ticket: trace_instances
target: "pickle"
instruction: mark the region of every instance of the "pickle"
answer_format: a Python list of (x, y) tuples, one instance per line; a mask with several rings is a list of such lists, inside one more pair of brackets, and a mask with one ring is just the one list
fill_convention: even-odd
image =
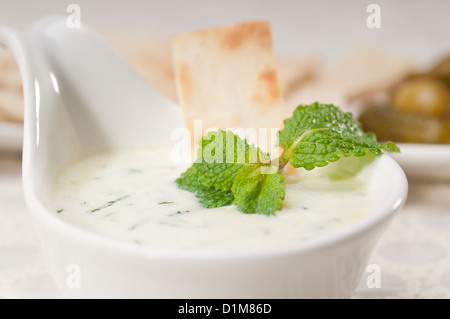
[(426, 72), (409, 74), (388, 92), (389, 99), (382, 103), (376, 102), (366, 105), (358, 119), (362, 124), (365, 131), (375, 133), (378, 140), (385, 142), (390, 141), (401, 143), (419, 143), (442, 144), (450, 144), (450, 55), (442, 59)]
[(450, 91), (446, 85), (437, 79), (426, 76), (411, 79), (401, 84), (392, 91), (391, 98), (393, 107), (401, 111), (428, 117), (441, 117), (450, 114)]
[(438, 79), (444, 83), (450, 88), (450, 56), (447, 56), (434, 65), (428, 73), (429, 75)]
[(450, 144), (450, 122), (448, 119), (432, 117), (426, 117), (402, 111), (389, 105), (382, 106), (375, 104), (367, 106), (358, 119), (362, 125), (365, 132), (374, 132), (378, 140), (383, 142), (390, 141), (401, 143), (423, 143), (446, 144)]

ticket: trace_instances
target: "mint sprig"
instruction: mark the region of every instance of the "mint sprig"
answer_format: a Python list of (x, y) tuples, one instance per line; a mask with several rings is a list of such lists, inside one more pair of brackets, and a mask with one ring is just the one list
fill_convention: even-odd
[(235, 197), (234, 203), (239, 210), (245, 213), (256, 213), (268, 215), (274, 215), (276, 210), (280, 210), (282, 207), (282, 202), (285, 196), (285, 188), (284, 179), (277, 166), (261, 166), (255, 165), (246, 168), (237, 176), (232, 187), (232, 191)]
[[(273, 178), (272, 173), (277, 172), (279, 168), (270, 165), (270, 157), (260, 149), (247, 143), (247, 141), (229, 131), (218, 130), (217, 132), (211, 132), (199, 140), (200, 147), (197, 155), (197, 159), (188, 170), (175, 180), (180, 188), (195, 193), (203, 207), (212, 208), (236, 204), (241, 211), (248, 213), (273, 214), (275, 210), (281, 208), (280, 199), (284, 199), (284, 181), (280, 173), (277, 178)], [(276, 189), (273, 198), (269, 196), (272, 189)]]
[(347, 157), (352, 155), (359, 157), (369, 155), (380, 156), (384, 151), (395, 152), (400, 151), (392, 141), (385, 144), (378, 143), (374, 134), (364, 132), (360, 124), (354, 120), (351, 113), (344, 113), (337, 107), (333, 105), (320, 104), (316, 102), (310, 105), (299, 105), (293, 113), (292, 117), (284, 120), (284, 127), (278, 134), (279, 145), (284, 150), (279, 158), (271, 160), (269, 155), (231, 132), (220, 130), (210, 133), (198, 140), (199, 148), (196, 162), (175, 181), (180, 188), (195, 193), (202, 206), (209, 208), (225, 206), (234, 204), (241, 211), (245, 213), (255, 213), (267, 215), (274, 215), (276, 211), (282, 209), (282, 203), (285, 196), (285, 184), (281, 169), (289, 163), (296, 168), (302, 167), (307, 170), (325, 166), (331, 162), (337, 161), (343, 156)]
[(280, 165), (283, 166), (288, 162), (296, 168), (302, 167), (307, 170), (311, 170), (317, 167), (322, 167), (331, 162), (337, 161), (341, 156), (350, 156), (381, 155), (383, 149), (389, 151), (400, 151), (394, 143), (390, 142), (383, 144), (378, 143), (374, 134), (364, 132), (360, 123), (354, 120), (351, 113), (344, 113), (337, 106), (315, 103), (307, 106), (301, 105), (295, 109), (291, 118), (284, 120), (284, 128), (279, 133), (279, 144), (284, 150), (280, 160)]

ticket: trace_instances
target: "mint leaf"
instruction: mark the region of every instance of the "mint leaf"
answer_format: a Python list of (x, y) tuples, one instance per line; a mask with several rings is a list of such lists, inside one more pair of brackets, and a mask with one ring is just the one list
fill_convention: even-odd
[(245, 168), (246, 164), (224, 163), (194, 163), (193, 165), (196, 169), (198, 181), (203, 185), (208, 187), (212, 187), (219, 190), (229, 190), (232, 186), (237, 175)]
[(255, 165), (253, 166), (249, 166), (238, 175), (234, 184), (233, 183), (232, 191), (235, 197), (234, 203), (241, 212), (248, 213), (257, 213), (267, 215), (274, 215), (276, 210), (280, 210), (282, 207), (282, 202), (285, 196), (285, 188), (284, 179), (277, 167), (273, 166), (261, 166)]
[(363, 131), (360, 123), (354, 120), (351, 113), (344, 113), (337, 107), (333, 105), (322, 104), (316, 103), (309, 105), (300, 105), (295, 109), (291, 118), (284, 120), (284, 128), (279, 133), (279, 144), (284, 150), (280, 160), (281, 166), (285, 165), (288, 161), (296, 168), (302, 167), (307, 170), (311, 170), (317, 167), (322, 167), (331, 162), (337, 161), (342, 156), (350, 156), (381, 155), (383, 149), (390, 151), (398, 151), (398, 148), (391, 142), (384, 144), (378, 143), (373, 133), (366, 133)]
[(198, 198), (201, 205), (206, 208), (212, 208), (232, 205), (234, 201), (234, 196), (231, 190), (223, 191), (217, 190), (211, 187), (209, 188), (205, 188), (201, 187), (197, 192), (196, 197)]
[(253, 145), (248, 144), (247, 140), (242, 138), (230, 131), (224, 131), (219, 129), (218, 131), (209, 132), (206, 136), (202, 137), (198, 142), (200, 146), (197, 156), (196, 162), (211, 163), (230, 163), (245, 164), (268, 163), (270, 160), (270, 156)]
[[(344, 113), (337, 107), (333, 105), (314, 103), (310, 105), (299, 105), (293, 113), (292, 117), (284, 121), (285, 127), (278, 133), (279, 145), (284, 149), (279, 159), (271, 160), (269, 156), (253, 145), (248, 144), (246, 140), (231, 132), (220, 130), (212, 132), (197, 141), (200, 146), (196, 162), (175, 181), (180, 188), (195, 193), (202, 206), (210, 208), (234, 204), (242, 212), (252, 214), (274, 215), (277, 210), (281, 210), (285, 194), (285, 184), (280, 169), (290, 162), (296, 169), (301, 167), (307, 170), (325, 166), (342, 158), (351, 156), (372, 158), (381, 155), (384, 151), (399, 151), (396, 145), (391, 142), (380, 144), (373, 133), (365, 133), (362, 129), (361, 124), (353, 120), (351, 113)], [(335, 176), (346, 175), (341, 172)], [(350, 175), (352, 170), (346, 170)]]
[(202, 185), (197, 176), (197, 171), (195, 166), (191, 166), (186, 172), (182, 173), (180, 177), (176, 179), (176, 183), (178, 184), (179, 188), (195, 193), (200, 202), (203, 207), (210, 208), (226, 206), (231, 205), (234, 201), (234, 197), (231, 190), (222, 191), (224, 190), (218, 190), (213, 187), (209, 187)]
[(270, 157), (258, 148), (247, 143), (247, 141), (232, 133), (220, 130), (216, 132), (211, 132), (207, 135), (201, 138), (198, 143), (200, 147), (197, 155), (197, 159), (188, 170), (181, 175), (176, 181), (180, 188), (195, 193), (202, 206), (208, 208), (225, 206), (233, 203), (235, 198), (232, 191), (232, 187), (237, 176), (248, 167), (258, 167), (265, 165), (265, 161), (269, 161)]
[(256, 164), (261, 165), (265, 162), (270, 160), (270, 157), (254, 146), (248, 144), (246, 140), (241, 138), (229, 131), (217, 130), (219, 131), (209, 133), (200, 139), (199, 143), (200, 147), (198, 153), (196, 162), (192, 165), (196, 167), (196, 175), (201, 184), (208, 187), (213, 187), (218, 190), (230, 190), (236, 177), (246, 166)]

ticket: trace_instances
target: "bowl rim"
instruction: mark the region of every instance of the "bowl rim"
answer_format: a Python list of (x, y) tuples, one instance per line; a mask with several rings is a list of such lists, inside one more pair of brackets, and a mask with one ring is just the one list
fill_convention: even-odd
[[(33, 184), (27, 178), (30, 174), (23, 174), (24, 197), (29, 211), (33, 217), (33, 223), (42, 223), (56, 231), (61, 236), (70, 237), (81, 244), (97, 247), (106, 251), (138, 257), (150, 260), (187, 260), (208, 261), (219, 260), (238, 261), (255, 259), (279, 257), (293, 255), (316, 253), (324, 249), (335, 247), (343, 244), (376, 228), (391, 217), (402, 208), (406, 201), (408, 190), (408, 184), (406, 176), (398, 163), (388, 155), (384, 154), (376, 160), (386, 161), (394, 173), (393, 177), (398, 184), (395, 188), (395, 192), (391, 201), (382, 203), (367, 216), (353, 225), (327, 235), (305, 242), (274, 248), (251, 251), (234, 252), (203, 250), (190, 250), (159, 248), (146, 245), (139, 246), (134, 243), (108, 237), (82, 228), (62, 219), (45, 207), (32, 190), (30, 185)], [(29, 164), (25, 163), (24, 170), (31, 169)]]

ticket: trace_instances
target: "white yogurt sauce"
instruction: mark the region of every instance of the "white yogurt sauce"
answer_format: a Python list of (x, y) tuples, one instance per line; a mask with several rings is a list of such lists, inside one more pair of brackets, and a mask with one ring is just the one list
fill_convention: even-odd
[(242, 213), (233, 206), (210, 209), (202, 208), (194, 194), (179, 189), (174, 181), (189, 165), (176, 165), (171, 162), (170, 152), (166, 150), (146, 148), (99, 152), (88, 154), (64, 168), (57, 176), (53, 190), (53, 210), (63, 219), (84, 229), (109, 237), (151, 247), (169, 249), (226, 251), (231, 252), (264, 250), (282, 246), (296, 245), (300, 242), (315, 239), (351, 226), (369, 213), (371, 209), (371, 197), (363, 182), (355, 178), (339, 180), (333, 180), (315, 171), (308, 172), (302, 169), (298, 178), (291, 179), (287, 184), (283, 210), (277, 211), (275, 216)]

